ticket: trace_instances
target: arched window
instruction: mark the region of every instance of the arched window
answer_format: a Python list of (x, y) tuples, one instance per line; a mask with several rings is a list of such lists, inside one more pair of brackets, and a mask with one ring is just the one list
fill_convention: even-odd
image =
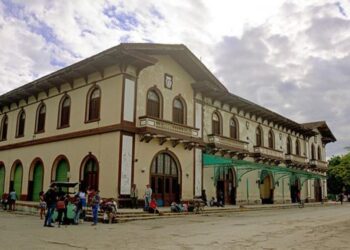
[(212, 116), (212, 134), (217, 135), (221, 135), (221, 122), (220, 117), (218, 113), (214, 112)]
[(1, 136), (1, 141), (3, 141), (7, 139), (8, 122), (8, 118), (6, 114), (2, 119), (1, 124), (1, 132), (0, 130)]
[(238, 129), (238, 125), (235, 119), (233, 118), (231, 118), (230, 121), (230, 137), (234, 139), (238, 139), (238, 133), (239, 133)]
[(58, 128), (64, 128), (69, 126), (70, 118), (70, 114), (71, 100), (69, 96), (67, 95), (65, 95), (61, 100), (59, 109), (59, 113)]
[(290, 137), (288, 135), (287, 140), (287, 154), (292, 154), (292, 142)]
[(149, 90), (147, 94), (147, 106), (146, 115), (149, 116), (153, 117), (160, 118), (160, 114), (161, 112), (160, 107), (161, 105), (160, 98), (157, 92), (153, 90)]
[(36, 125), (35, 132), (37, 133), (44, 132), (45, 128), (46, 111), (46, 107), (45, 104), (40, 104), (37, 110), (36, 119)]
[(263, 146), (262, 142), (263, 142), (262, 134), (262, 130), (261, 127), (257, 127), (256, 132), (256, 146), (261, 147), (259, 146)]
[(26, 117), (24, 109), (23, 111), (22, 109), (19, 113), (17, 123), (17, 132), (16, 137), (23, 137), (24, 135), (25, 125), (25, 121)]
[(315, 147), (313, 143), (311, 146), (311, 159), (314, 160), (316, 159), (315, 154)]
[(317, 152), (318, 150), (317, 154), (317, 158), (318, 160), (322, 160), (322, 157), (321, 148), (322, 147), (318, 146), (318, 148)]
[(268, 136), (268, 142), (269, 148), (272, 148), (273, 150), (274, 146), (274, 137), (273, 132), (274, 131), (270, 130)]
[(300, 155), (300, 142), (298, 138), (296, 141), (296, 144), (295, 149), (296, 155)]
[(95, 121), (100, 119), (100, 108), (101, 96), (101, 92), (99, 87), (95, 87), (89, 92), (88, 97), (88, 102), (87, 100), (88, 108), (87, 121)]
[(179, 98), (175, 98), (173, 104), (173, 122), (181, 124), (185, 124), (185, 114), (186, 116), (184, 101)]

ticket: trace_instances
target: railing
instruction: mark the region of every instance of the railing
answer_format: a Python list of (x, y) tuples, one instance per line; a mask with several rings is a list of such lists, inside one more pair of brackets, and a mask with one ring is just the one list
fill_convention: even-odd
[(208, 135), (208, 139), (209, 143), (213, 143), (223, 145), (221, 146), (226, 146), (230, 148), (234, 148), (239, 149), (244, 151), (248, 151), (248, 143), (246, 142), (231, 138), (225, 137), (218, 135)]
[(312, 166), (315, 166), (320, 169), (327, 169), (328, 167), (328, 163), (320, 160), (312, 159), (314, 160), (310, 160), (309, 164)]
[(254, 146), (254, 153), (259, 153), (265, 155), (270, 156), (275, 158), (284, 159), (284, 156), (283, 151), (281, 151), (269, 148), (257, 146)]
[(179, 134), (184, 136), (193, 137), (199, 137), (199, 129), (198, 129), (184, 125), (179, 124), (164, 120), (159, 119), (157, 118), (147, 117), (143, 116), (145, 117), (139, 117), (140, 123), (140, 127), (144, 127), (151, 128), (163, 131), (168, 132)]
[(307, 164), (308, 162), (307, 158), (302, 156), (290, 154), (286, 154), (285, 157), (286, 160), (289, 161), (296, 162), (302, 164)]

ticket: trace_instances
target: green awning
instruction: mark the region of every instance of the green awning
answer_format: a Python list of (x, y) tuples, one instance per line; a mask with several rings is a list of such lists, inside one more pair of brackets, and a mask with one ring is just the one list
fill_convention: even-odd
[(214, 181), (217, 181), (220, 175), (227, 173), (230, 169), (234, 169), (236, 173), (238, 182), (240, 182), (243, 176), (251, 171), (258, 170), (270, 173), (272, 174), (276, 183), (282, 178), (286, 177), (293, 178), (301, 178), (302, 183), (309, 179), (324, 179), (327, 177), (322, 175), (310, 172), (284, 167), (274, 166), (261, 163), (253, 162), (248, 161), (222, 157), (217, 155), (203, 154), (203, 163), (204, 167), (214, 167)]
[(232, 165), (233, 162), (232, 159), (230, 159), (214, 155), (207, 154), (203, 154), (203, 165), (206, 166), (224, 165)]

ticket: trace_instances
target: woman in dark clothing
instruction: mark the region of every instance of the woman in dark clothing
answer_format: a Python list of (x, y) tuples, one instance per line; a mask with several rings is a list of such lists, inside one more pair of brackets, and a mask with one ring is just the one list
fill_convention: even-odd
[(57, 200), (56, 209), (58, 213), (58, 217), (57, 218), (58, 222), (58, 226), (59, 228), (62, 223), (62, 217), (65, 212), (66, 208), (65, 202), (65, 198), (63, 197), (62, 196), (58, 202)]

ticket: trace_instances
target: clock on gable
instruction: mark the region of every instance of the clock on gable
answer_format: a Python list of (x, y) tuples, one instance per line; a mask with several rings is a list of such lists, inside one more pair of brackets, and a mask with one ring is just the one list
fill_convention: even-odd
[(170, 74), (165, 74), (164, 77), (164, 84), (165, 88), (170, 89), (172, 89), (173, 83), (173, 76), (169, 75)]

